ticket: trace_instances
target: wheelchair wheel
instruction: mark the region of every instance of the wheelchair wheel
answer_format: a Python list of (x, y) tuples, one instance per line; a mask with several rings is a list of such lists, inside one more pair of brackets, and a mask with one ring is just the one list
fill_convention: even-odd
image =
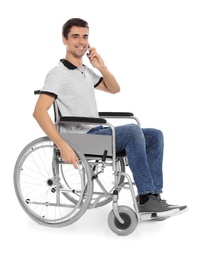
[[(91, 202), (89, 206), (89, 208), (104, 206), (105, 205), (112, 201), (112, 193), (114, 189), (114, 173), (112, 169), (112, 165), (106, 161), (106, 165), (104, 171), (99, 174), (97, 174), (93, 181), (94, 182), (93, 187), (93, 192)], [(116, 164), (117, 168), (117, 172), (125, 172), (125, 165), (124, 160), (123, 158), (119, 158)], [(62, 170), (61, 169), (62, 174), (67, 186), (71, 187), (71, 183), (70, 176), (66, 173), (65, 168), (65, 164)], [(88, 163), (91, 167), (92, 171), (95, 171), (95, 168), (100, 164), (101, 166), (101, 160), (96, 160), (96, 161), (88, 159)], [(122, 174), (117, 177), (118, 179), (118, 190), (120, 191), (125, 178)], [(68, 197), (69, 200), (76, 204), (78, 199), (80, 198), (76, 197)], [(79, 183), (79, 180), (75, 181)]]
[(109, 213), (108, 220), (108, 224), (111, 230), (118, 235), (123, 236), (125, 236), (131, 234), (136, 228), (138, 223), (138, 219), (136, 214), (134, 211), (134, 210), (127, 206), (118, 206), (119, 214), (124, 221), (124, 223), (120, 223), (119, 221), (114, 214), (113, 210)]
[[(61, 159), (59, 151), (48, 137), (42, 137), (28, 144), (21, 152), (16, 162), (14, 172), (14, 186), (17, 197), (22, 207), (29, 216), (35, 221), (40, 224), (53, 227), (61, 227), (71, 224), (79, 219), (85, 212), (87, 210), (91, 200), (93, 189), (93, 183), (91, 179), (91, 170), (83, 154), (71, 145), (79, 159), (78, 169), (76, 169), (70, 164), (64, 164)], [(69, 176), (70, 186), (67, 185), (61, 173), (61, 168), (65, 167), (65, 171)], [(67, 198), (73, 198), (77, 202), (72, 204), (72, 201)]]

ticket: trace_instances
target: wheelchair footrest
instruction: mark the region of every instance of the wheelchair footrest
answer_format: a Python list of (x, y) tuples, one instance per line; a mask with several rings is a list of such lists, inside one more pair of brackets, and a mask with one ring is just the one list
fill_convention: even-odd
[(140, 213), (140, 217), (141, 221), (147, 221), (152, 220), (156, 219), (155, 220), (163, 218), (163, 219), (168, 218), (175, 215), (176, 214), (180, 212), (179, 208), (176, 208), (168, 211), (162, 212), (152, 212)]

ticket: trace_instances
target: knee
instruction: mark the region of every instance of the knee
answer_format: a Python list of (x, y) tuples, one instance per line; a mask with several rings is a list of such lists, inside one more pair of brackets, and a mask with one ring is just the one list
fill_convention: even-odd
[(127, 127), (127, 136), (131, 137), (131, 139), (136, 138), (134, 139), (141, 140), (139, 139), (144, 139), (144, 136), (142, 130), (138, 125), (134, 124), (128, 124)]
[(163, 141), (164, 138), (163, 133), (161, 130), (157, 129), (155, 129), (155, 135), (158, 140)]
[(163, 147), (164, 143), (163, 132), (160, 130), (152, 128), (144, 128), (146, 129), (142, 129), (144, 135), (147, 142), (148, 143), (153, 143), (157, 144), (156, 143), (162, 147)]
[(157, 129), (152, 129), (152, 136), (156, 143), (160, 144), (162, 147), (164, 144), (164, 139), (163, 132), (161, 130)]

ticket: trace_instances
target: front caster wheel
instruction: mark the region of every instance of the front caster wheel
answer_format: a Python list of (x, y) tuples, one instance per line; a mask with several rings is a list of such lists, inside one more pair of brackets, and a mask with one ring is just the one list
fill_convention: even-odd
[(109, 213), (108, 220), (108, 224), (111, 230), (118, 235), (123, 236), (125, 236), (131, 234), (136, 228), (138, 223), (138, 219), (136, 214), (132, 208), (125, 206), (118, 206), (118, 209), (120, 217), (123, 219), (124, 223), (119, 222), (119, 221), (114, 214), (113, 210)]

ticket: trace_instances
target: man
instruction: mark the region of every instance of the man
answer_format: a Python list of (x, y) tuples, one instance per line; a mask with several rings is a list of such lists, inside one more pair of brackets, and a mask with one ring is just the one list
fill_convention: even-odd
[[(78, 161), (78, 158), (67, 142), (62, 139), (50, 117), (48, 111), (56, 98), (57, 98), (59, 109), (62, 116), (73, 116), (98, 117), (98, 111), (94, 93), (94, 89), (103, 91), (114, 94), (120, 92), (120, 87), (115, 78), (106, 66), (102, 58), (97, 52), (95, 48), (89, 46), (89, 27), (86, 21), (78, 18), (74, 18), (69, 20), (64, 24), (62, 29), (63, 43), (66, 47), (66, 55), (48, 74), (35, 108), (33, 115), (43, 130), (56, 145), (59, 149), (64, 162), (69, 162), (73, 164), (76, 169)], [(156, 129), (142, 129), (138, 126), (134, 124), (132, 124), (115, 127), (116, 145), (117, 153), (125, 149), (128, 160), (129, 166), (132, 172), (138, 190), (139, 198), (139, 212), (165, 212), (170, 211), (176, 208), (183, 210), (186, 206), (181, 207), (168, 205), (165, 201), (160, 198), (160, 193), (162, 193), (163, 183), (162, 167), (163, 155), (163, 135), (161, 131)], [(67, 128), (67, 126), (63, 126), (63, 131), (91, 134), (98, 134), (111, 135), (110, 128), (96, 127), (76, 123)], [(83, 58), (86, 53), (93, 67), (100, 71), (101, 76), (98, 75), (89, 68), (83, 64)]]

